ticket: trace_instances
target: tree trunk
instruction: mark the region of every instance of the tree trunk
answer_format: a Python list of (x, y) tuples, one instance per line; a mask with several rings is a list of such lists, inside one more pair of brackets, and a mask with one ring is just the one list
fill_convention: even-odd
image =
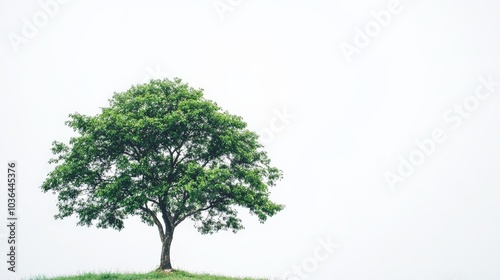
[(165, 238), (162, 242), (162, 248), (160, 262), (159, 270), (172, 270), (171, 259), (170, 253), (171, 245), (173, 238), (173, 231), (167, 233)]

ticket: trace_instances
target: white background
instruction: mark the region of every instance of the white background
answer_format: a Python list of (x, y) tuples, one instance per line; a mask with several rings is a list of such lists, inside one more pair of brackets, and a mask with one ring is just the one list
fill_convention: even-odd
[[(264, 131), (276, 117), (276, 112), (285, 110), (294, 117), (265, 144), (274, 165), (284, 170), (284, 178), (272, 192), (273, 200), (287, 205), (286, 209), (263, 224), (242, 212), (247, 228), (237, 234), (225, 232), (202, 237), (187, 221), (177, 229), (172, 250), (173, 264), (178, 269), (227, 275), (279, 277), (296, 266), (310, 270), (305, 276), (292, 279), (485, 280), (500, 279), (500, 123), (500, 86), (489, 99), (482, 101), (457, 130), (442, 118), (445, 113), (474, 93), (480, 78), (492, 74), (494, 80), (500, 80), (499, 2), (491, 0), (467, 1), (401, 1), (401, 13), (393, 14), (390, 22), (348, 61), (340, 48), (342, 42), (353, 45), (357, 28), (363, 29), (374, 19), (370, 12), (387, 9), (388, 0), (368, 1), (339, 0), (335, 1), (232, 1), (232, 9), (222, 13), (214, 8), (214, 1), (186, 1), (74, 0), (58, 6), (59, 10), (17, 47), (10, 42), (14, 33), (20, 36), (27, 23), (43, 10), (38, 1), (2, 1), (0, 5), (0, 157), (2, 189), (6, 189), (6, 162), (15, 159), (19, 164), (19, 187), (18, 277), (70, 274), (91, 271), (148, 272), (159, 264), (160, 243), (156, 229), (142, 224), (136, 218), (128, 219), (122, 232), (76, 226), (76, 219), (53, 220), (57, 212), (55, 195), (41, 192), (39, 187), (53, 167), (48, 164), (52, 140), (67, 141), (74, 133), (64, 125), (69, 113), (96, 114), (112, 95), (150, 78), (179, 77), (195, 88), (205, 88), (205, 95), (233, 114), (242, 116), (254, 131)], [(400, 157), (407, 158), (417, 147), (415, 140), (428, 138), (436, 127), (443, 129), (447, 137), (414, 173), (392, 191), (384, 177), (387, 172), (397, 173)], [(310, 263), (321, 238), (328, 236), (339, 245), (334, 253), (311, 269)], [(0, 213), (6, 213), (6, 193), (0, 190)], [(5, 268), (2, 264), (0, 277), (15, 278)], [(3, 239), (0, 254), (5, 255), (6, 243)], [(4, 239), (7, 228), (1, 227)]]

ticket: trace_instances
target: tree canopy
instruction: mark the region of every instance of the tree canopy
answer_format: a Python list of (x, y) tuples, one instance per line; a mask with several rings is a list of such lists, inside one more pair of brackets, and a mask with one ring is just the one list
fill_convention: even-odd
[(101, 109), (100, 113), (94, 116), (88, 116), (77, 113), (71, 114), (66, 124), (76, 132), (77, 136), (70, 138), (69, 143), (53, 142), (52, 150), (54, 157), (49, 162), (56, 165), (41, 186), (44, 192), (51, 191), (58, 195), (58, 212), (56, 219), (77, 215), (79, 225), (95, 225), (100, 228), (123, 229), (126, 217), (137, 215), (148, 225), (157, 226), (162, 242), (171, 242), (174, 228), (186, 219), (194, 220), (196, 229), (205, 234), (223, 230), (237, 231), (243, 228), (242, 220), (238, 217), (237, 207), (246, 208), (262, 222), (283, 209), (283, 205), (271, 202), (269, 188), (274, 186), (282, 177), (282, 171), (270, 165), (270, 159), (259, 142), (257, 134), (247, 129), (247, 125), (241, 117), (229, 114), (212, 101), (204, 98), (202, 89), (195, 89), (177, 79), (152, 80), (145, 84), (133, 86), (125, 92), (115, 93), (109, 101), (109, 106)]

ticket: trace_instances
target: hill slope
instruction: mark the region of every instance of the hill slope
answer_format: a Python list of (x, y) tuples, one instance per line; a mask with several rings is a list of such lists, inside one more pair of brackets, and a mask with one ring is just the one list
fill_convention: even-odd
[(183, 280), (187, 279), (192, 280), (264, 280), (266, 279), (246, 278), (236, 278), (220, 276), (216, 276), (207, 274), (195, 274), (182, 271), (174, 271), (169, 273), (157, 272), (152, 272), (145, 274), (130, 274), (108, 273), (98, 273), (100, 274), (88, 273), (84, 274), (75, 276), (64, 276), (49, 278), (42, 276), (31, 278), (33, 280), (90, 280), (106, 279), (109, 280), (113, 279), (122, 280), (137, 280), (158, 279)]

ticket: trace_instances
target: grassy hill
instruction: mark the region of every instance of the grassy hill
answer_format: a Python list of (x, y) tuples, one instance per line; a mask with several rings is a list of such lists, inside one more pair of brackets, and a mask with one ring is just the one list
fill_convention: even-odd
[(107, 273), (98, 273), (100, 274), (88, 273), (84, 274), (75, 276), (63, 276), (51, 278), (41, 276), (30, 279), (33, 280), (90, 280), (105, 279), (110, 280), (114, 279), (123, 280), (142, 280), (153, 279), (188, 280), (186, 279), (193, 280), (265, 280), (267, 279), (245, 278), (234, 278), (230, 277), (218, 276), (206, 274), (195, 274), (182, 271), (174, 271), (169, 273), (159, 272), (152, 272), (145, 274), (129, 274)]

